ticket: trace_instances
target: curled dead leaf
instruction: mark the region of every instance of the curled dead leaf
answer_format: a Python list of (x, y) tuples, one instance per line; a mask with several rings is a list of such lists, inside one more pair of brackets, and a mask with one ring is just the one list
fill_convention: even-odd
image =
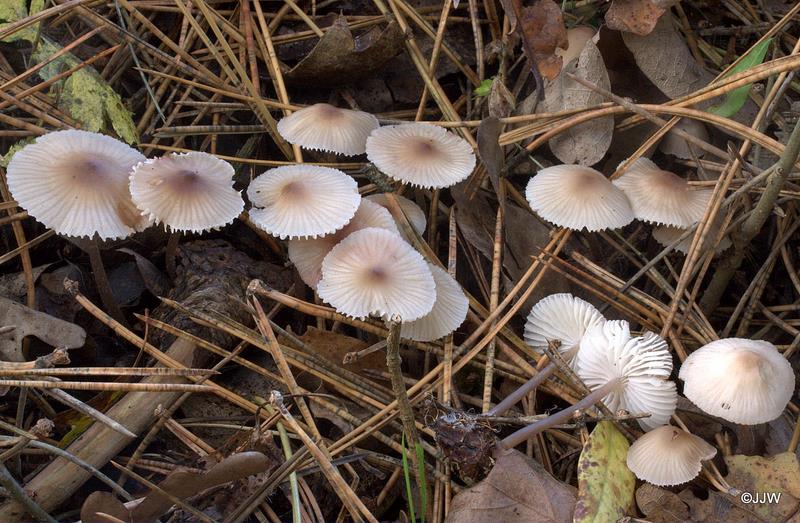
[(365, 33), (354, 37), (344, 16), (339, 16), (325, 33), (310, 53), (285, 75), (287, 83), (320, 87), (332, 87), (348, 84), (369, 77), (402, 50), (405, 36), (396, 22), (392, 22), (384, 29), (374, 27)]
[(646, 36), (652, 32), (661, 16), (665, 13), (665, 9), (652, 0), (613, 0), (611, 5), (606, 13), (605, 18), (608, 28), (631, 33), (642, 36)]
[(515, 522), (560, 523), (572, 522), (572, 515), (576, 500), (575, 489), (559, 481), (547, 472), (537, 461), (514, 449), (498, 453), (494, 467), (486, 478), (472, 487), (461, 492), (453, 498), (450, 511), (446, 519), (446, 523), (482, 523)]
[(534, 4), (521, 10), (522, 17), (520, 25), (524, 51), (529, 61), (536, 66), (543, 77), (552, 80), (560, 73), (562, 65), (562, 60), (555, 52), (557, 48), (567, 49), (568, 45), (568, 39), (561, 9), (553, 0), (537, 0)]
[(0, 338), (0, 360), (20, 362), (25, 360), (22, 351), (22, 341), (27, 336), (33, 336), (54, 347), (76, 348), (83, 346), (86, 336), (85, 330), (74, 324), (59, 319), (7, 299), (0, 297)]

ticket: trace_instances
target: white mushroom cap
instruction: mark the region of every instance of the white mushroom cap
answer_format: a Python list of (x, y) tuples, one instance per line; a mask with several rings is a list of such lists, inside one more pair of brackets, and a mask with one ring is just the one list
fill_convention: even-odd
[(564, 67), (573, 59), (578, 57), (581, 53), (586, 44), (586, 42), (593, 38), (596, 33), (594, 28), (587, 26), (577, 26), (567, 30), (568, 45), (567, 49), (555, 48), (555, 55), (562, 57), (562, 63)]
[(322, 278), (317, 287), (319, 296), (343, 314), (357, 318), (363, 318), (373, 314), (392, 319), (397, 316), (403, 321), (413, 321), (427, 314), (432, 310), (436, 297), (435, 282), (424, 258), (398, 235), (383, 229), (369, 228), (354, 232), (333, 248), (323, 261)]
[(176, 231), (202, 232), (229, 224), (242, 213), (244, 203), (240, 192), (233, 188), (234, 169), (229, 163), (210, 154), (198, 152), (176, 153), (142, 162), (135, 166), (130, 176), (130, 189), (133, 200), (142, 213)]
[(290, 143), (299, 145), (304, 148), (327, 151), (345, 155), (359, 155), (365, 152), (367, 138), (371, 132), (379, 127), (379, 123), (376, 117), (371, 114), (365, 112), (340, 108), (324, 103), (319, 103), (301, 109), (283, 118), (278, 122), (277, 127), (279, 134)]
[(710, 460), (716, 455), (717, 449), (701, 438), (670, 425), (664, 425), (644, 434), (630, 446), (627, 456), (627, 466), (638, 478), (652, 484), (660, 486), (672, 486), (688, 482), (698, 476), (702, 468), (702, 461)]
[(322, 263), (325, 257), (336, 245), (350, 234), (355, 231), (371, 227), (381, 228), (399, 234), (392, 216), (386, 209), (371, 201), (362, 198), (357, 211), (348, 224), (335, 233), (312, 239), (296, 239), (288, 241), (288, 256), (297, 269), (302, 280), (313, 289), (317, 288), (318, 283), (322, 276)]
[[(666, 247), (676, 241), (685, 233), (686, 229), (672, 226), (657, 226), (652, 229), (652, 236), (658, 243)], [(678, 243), (674, 248), (681, 253), (687, 254), (692, 242), (693, 236), (689, 235)], [(716, 252), (722, 252), (733, 244), (728, 235), (722, 237), (719, 244), (716, 249)], [(716, 232), (712, 229), (706, 238), (706, 242), (712, 241)]]
[[(411, 225), (418, 234), (423, 234), (426, 228), (427, 219), (424, 211), (413, 201), (400, 195), (394, 195), (399, 206), (409, 221)], [(389, 210), (389, 205), (385, 193), (379, 193), (367, 196), (365, 198)]]
[(768, 422), (779, 417), (792, 397), (795, 385), (795, 376), (790, 364), (770, 342), (737, 338), (726, 338), (709, 343), (689, 355), (680, 368), (679, 378), (685, 382), (684, 395), (705, 412), (736, 423), (751, 425)]
[(313, 238), (330, 234), (343, 227), (351, 220), (359, 206), (361, 198), (355, 180), (341, 171), (325, 167), (304, 164), (279, 167), (266, 171), (251, 181), (247, 194), (254, 207), (249, 211), (251, 220), (260, 228), (273, 235), (282, 238)]
[(643, 221), (686, 228), (701, 220), (713, 191), (707, 188), (695, 188), (689, 185), (686, 180), (670, 172), (659, 169), (652, 161), (646, 158), (638, 158), (621, 177), (612, 182), (623, 191), (630, 201), (635, 217)]
[(590, 389), (594, 390), (617, 378), (621, 380), (619, 386), (602, 400), (613, 413), (621, 409), (633, 413), (651, 413), (650, 417), (637, 420), (644, 430), (648, 430), (666, 424), (676, 409), (677, 395), (675, 384), (668, 380), (672, 370), (672, 359), (665, 340), (652, 332), (647, 332), (639, 337), (632, 338), (628, 323), (624, 321), (612, 320), (594, 326), (588, 329), (582, 339), (575, 363), (577, 373)]
[(540, 170), (529, 182), (526, 189), (526, 197), (532, 209), (544, 219), (559, 226), (575, 230), (586, 228), (589, 232), (607, 229), (621, 228), (633, 221), (634, 217), (633, 211), (624, 193), (599, 172), (589, 167), (576, 165), (558, 165)]
[(128, 178), (131, 168), (146, 157), (121, 141), (101, 134), (77, 130), (64, 130), (50, 133), (39, 138), (13, 155), (7, 169), (8, 186), (13, 196), (28, 213), (40, 222), (60, 234), (76, 237), (91, 237), (96, 233), (102, 239), (124, 238), (150, 224), (133, 205), (128, 188)]
[(435, 125), (424, 123), (410, 123), (380, 127), (367, 138), (366, 150), (368, 158), (381, 171), (393, 179), (412, 185), (427, 188), (442, 188), (451, 186), (467, 178), (475, 167), (476, 157), (469, 143), (455, 134)]
[(572, 363), (579, 347), (581, 339), (588, 328), (605, 321), (603, 315), (591, 304), (568, 293), (551, 294), (542, 299), (533, 306), (527, 318), (524, 331), (524, 341), (539, 353), (543, 353), (549, 341), (557, 341), (561, 343), (558, 350), (567, 362)]
[(427, 263), (432, 274), (436, 288), (436, 300), (431, 311), (423, 317), (411, 322), (404, 322), (401, 327), (401, 337), (423, 342), (433, 341), (448, 335), (460, 326), (466, 318), (469, 307), (469, 302), (459, 284), (447, 271), (435, 265)]
[[(686, 159), (692, 159), (692, 154), (686, 140), (675, 133), (672, 129), (659, 143), (659, 150), (666, 154), (671, 154), (679, 158)], [(697, 120), (689, 118), (683, 118), (672, 128), (679, 129), (706, 142), (709, 142), (709, 134), (704, 124)], [(695, 154), (698, 158), (702, 158), (705, 154), (705, 150), (693, 146)]]

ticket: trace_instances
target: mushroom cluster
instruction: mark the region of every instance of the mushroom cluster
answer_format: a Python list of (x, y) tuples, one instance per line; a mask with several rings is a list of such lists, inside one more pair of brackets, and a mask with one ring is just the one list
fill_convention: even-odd
[[(675, 241), (687, 230), (702, 219), (712, 193), (711, 189), (693, 187), (684, 179), (670, 172), (661, 169), (649, 159), (639, 158), (629, 166), (621, 177), (612, 182), (597, 170), (579, 165), (558, 165), (542, 169), (530, 180), (526, 188), (526, 197), (532, 209), (545, 220), (559, 226), (574, 230), (585, 229), (590, 232), (623, 227), (637, 219), (654, 225), (653, 235), (655, 239), (666, 246)], [(687, 245), (681, 244), (676, 248), (683, 252), (689, 249)], [(730, 244), (723, 241), (721, 249)]]
[[(669, 424), (676, 407), (678, 397), (675, 383), (669, 379), (673, 371), (672, 359), (665, 340), (649, 331), (634, 337), (627, 322), (607, 319), (590, 303), (569, 294), (555, 294), (546, 297), (533, 306), (525, 325), (524, 340), (540, 354), (551, 343), (559, 343), (558, 351), (592, 392), (583, 402), (601, 400), (610, 410), (650, 415), (637, 421), (646, 433), (630, 446), (627, 461), (628, 467), (638, 478), (659, 486), (676, 485), (690, 481), (699, 474), (703, 462), (716, 456), (716, 449), (702, 439)], [(727, 338), (708, 343), (688, 356), (679, 369), (678, 376), (684, 383), (683, 394), (703, 411), (734, 423), (752, 425), (769, 422), (779, 417), (787, 406), (795, 390), (795, 377), (791, 365), (772, 343), (761, 340)]]

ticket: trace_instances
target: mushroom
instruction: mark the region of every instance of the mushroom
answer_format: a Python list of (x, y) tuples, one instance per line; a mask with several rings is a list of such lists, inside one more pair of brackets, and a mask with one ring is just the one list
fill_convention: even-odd
[[(659, 226), (653, 228), (652, 235), (655, 240), (664, 247), (668, 247), (677, 241), (686, 233), (687, 229), (671, 226)], [(693, 238), (693, 234), (689, 234), (675, 245), (674, 249), (684, 254), (687, 254)], [(716, 252), (719, 253), (725, 250), (732, 245), (731, 237), (727, 236), (723, 236), (716, 248)], [(706, 237), (706, 244), (714, 240), (717, 231), (712, 229)], [(704, 251), (708, 245), (704, 245)]]
[(657, 486), (672, 486), (688, 482), (697, 477), (702, 468), (702, 462), (713, 458), (717, 452), (716, 448), (709, 444), (703, 439), (676, 427), (668, 425), (664, 425), (648, 432), (639, 438), (630, 446), (627, 456), (627, 467), (640, 479)]
[(399, 317), (401, 321), (410, 322), (422, 317), (431, 311), (436, 299), (435, 282), (425, 259), (397, 234), (383, 229), (367, 228), (352, 233), (332, 249), (322, 262), (322, 277), (317, 288), (318, 295), (341, 313), (356, 318), (364, 318), (370, 315), (377, 315), (392, 319)]
[(779, 417), (794, 393), (795, 379), (792, 367), (774, 345), (766, 341), (735, 338), (727, 338), (711, 342), (690, 354), (680, 367), (679, 378), (685, 382), (684, 395), (702, 410), (710, 414), (735, 423), (750, 425), (768, 422)]
[(612, 182), (624, 192), (630, 202), (636, 218), (647, 222), (686, 228), (701, 220), (712, 194), (712, 189), (691, 187), (686, 180), (668, 171), (662, 170), (648, 158), (638, 158), (628, 168), (622, 176)]
[(355, 231), (371, 227), (384, 229), (399, 234), (394, 220), (389, 212), (378, 204), (363, 198), (354, 216), (343, 228), (331, 234), (322, 237), (310, 239), (296, 239), (288, 241), (288, 256), (297, 269), (302, 280), (312, 289), (316, 289), (318, 283), (322, 276), (322, 262), (331, 249), (350, 234)]
[(565, 70), (568, 63), (579, 56), (584, 48), (587, 42), (593, 38), (596, 33), (594, 28), (587, 26), (577, 26), (567, 30), (568, 47), (566, 49), (558, 48), (555, 49), (555, 55), (562, 58), (563, 67), (562, 70)]
[[(685, 139), (679, 136), (671, 129), (667, 134), (660, 142), (658, 147), (660, 151), (666, 154), (670, 154), (682, 159), (692, 159), (692, 154), (689, 145)], [(709, 142), (709, 134), (704, 124), (697, 120), (690, 118), (681, 118), (672, 129), (678, 129), (696, 137), (705, 142)], [(705, 150), (695, 146), (693, 148), (695, 153), (698, 158), (702, 158), (705, 154)]]
[(246, 193), (254, 207), (248, 212), (254, 224), (268, 233), (281, 238), (314, 238), (332, 233), (344, 227), (353, 217), (359, 206), (361, 198), (355, 180), (341, 171), (326, 167), (303, 164), (284, 166), (268, 170), (252, 180)]
[(307, 149), (314, 149), (346, 155), (359, 155), (365, 152), (367, 138), (371, 132), (379, 127), (379, 123), (376, 117), (371, 114), (365, 112), (340, 108), (324, 103), (319, 103), (298, 110), (280, 120), (277, 125), (277, 129), (280, 135), (289, 142)]
[[(427, 221), (425, 212), (413, 201), (400, 195), (394, 194), (395, 199), (411, 225), (418, 234), (423, 234), (426, 228)], [(365, 198), (391, 211), (385, 193), (380, 193), (367, 196)]]
[(606, 320), (603, 315), (591, 304), (568, 293), (551, 294), (542, 299), (533, 306), (527, 318), (524, 330), (524, 341), (539, 353), (543, 353), (549, 342), (554, 341), (560, 342), (558, 351), (568, 363), (573, 363), (582, 338), (587, 329)]
[(57, 233), (73, 237), (92, 237), (96, 234), (101, 239), (125, 238), (150, 224), (134, 207), (128, 188), (128, 176), (132, 167), (146, 157), (121, 141), (101, 134), (77, 130), (54, 131), (40, 137), (14, 154), (7, 168), (7, 182), (12, 195), (29, 214)]
[(540, 170), (529, 182), (526, 189), (526, 197), (532, 209), (544, 219), (556, 225), (570, 229), (594, 231), (624, 227), (634, 219), (633, 211), (624, 193), (599, 172), (591, 168), (578, 165), (557, 165)]
[(466, 318), (469, 307), (469, 301), (457, 281), (445, 270), (428, 262), (435, 284), (436, 300), (430, 312), (419, 319), (409, 322), (404, 322), (401, 327), (401, 336), (412, 340), (424, 342), (437, 340), (449, 334), (459, 327)]
[[(677, 395), (675, 384), (667, 379), (671, 373), (672, 361), (665, 340), (649, 331), (637, 338), (631, 337), (628, 322), (612, 320), (594, 324), (584, 333), (574, 365), (578, 375), (592, 391), (572, 406), (522, 428), (500, 441), (500, 448), (510, 449), (542, 431), (566, 422), (579, 412), (592, 406), (601, 400), (613, 413), (622, 410), (637, 413), (651, 413), (650, 417), (637, 420), (645, 431), (665, 424), (674, 412), (677, 402)], [(519, 399), (519, 392), (531, 389), (529, 383), (536, 382), (537, 374), (512, 394), (513, 400), (504, 401), (489, 412), (502, 412)]]
[(451, 186), (467, 178), (475, 167), (476, 159), (472, 148), (467, 141), (441, 127), (426, 123), (411, 123), (381, 127), (372, 132), (367, 140), (366, 149), (368, 159), (381, 171), (390, 177), (403, 183), (426, 188), (442, 188)]
[(130, 191), (135, 204), (142, 212), (157, 222), (162, 222), (173, 231), (192, 232), (201, 232), (221, 227), (230, 223), (241, 214), (245, 205), (240, 192), (233, 188), (234, 168), (227, 162), (207, 153), (199, 152), (175, 153), (144, 161), (134, 167), (130, 176)]
[(667, 423), (675, 410), (677, 399), (675, 383), (668, 380), (672, 370), (672, 359), (665, 340), (652, 332), (645, 332), (641, 337), (632, 337), (628, 323), (624, 321), (613, 320), (590, 327), (581, 340), (575, 363), (577, 374), (592, 391), (607, 389), (602, 401), (613, 413), (621, 409), (634, 413), (651, 413), (650, 417), (638, 419), (642, 429), (649, 430)]

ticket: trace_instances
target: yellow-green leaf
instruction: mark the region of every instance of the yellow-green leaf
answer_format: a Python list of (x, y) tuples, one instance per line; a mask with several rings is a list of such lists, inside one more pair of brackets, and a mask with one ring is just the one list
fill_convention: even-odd
[(578, 462), (578, 478), (579, 492), (574, 514), (574, 523), (602, 523), (617, 520), (625, 516), (633, 500), (635, 483), (635, 477), (626, 465), (626, 458), (629, 446), (628, 441), (611, 422), (604, 421), (597, 424), (584, 447)]

